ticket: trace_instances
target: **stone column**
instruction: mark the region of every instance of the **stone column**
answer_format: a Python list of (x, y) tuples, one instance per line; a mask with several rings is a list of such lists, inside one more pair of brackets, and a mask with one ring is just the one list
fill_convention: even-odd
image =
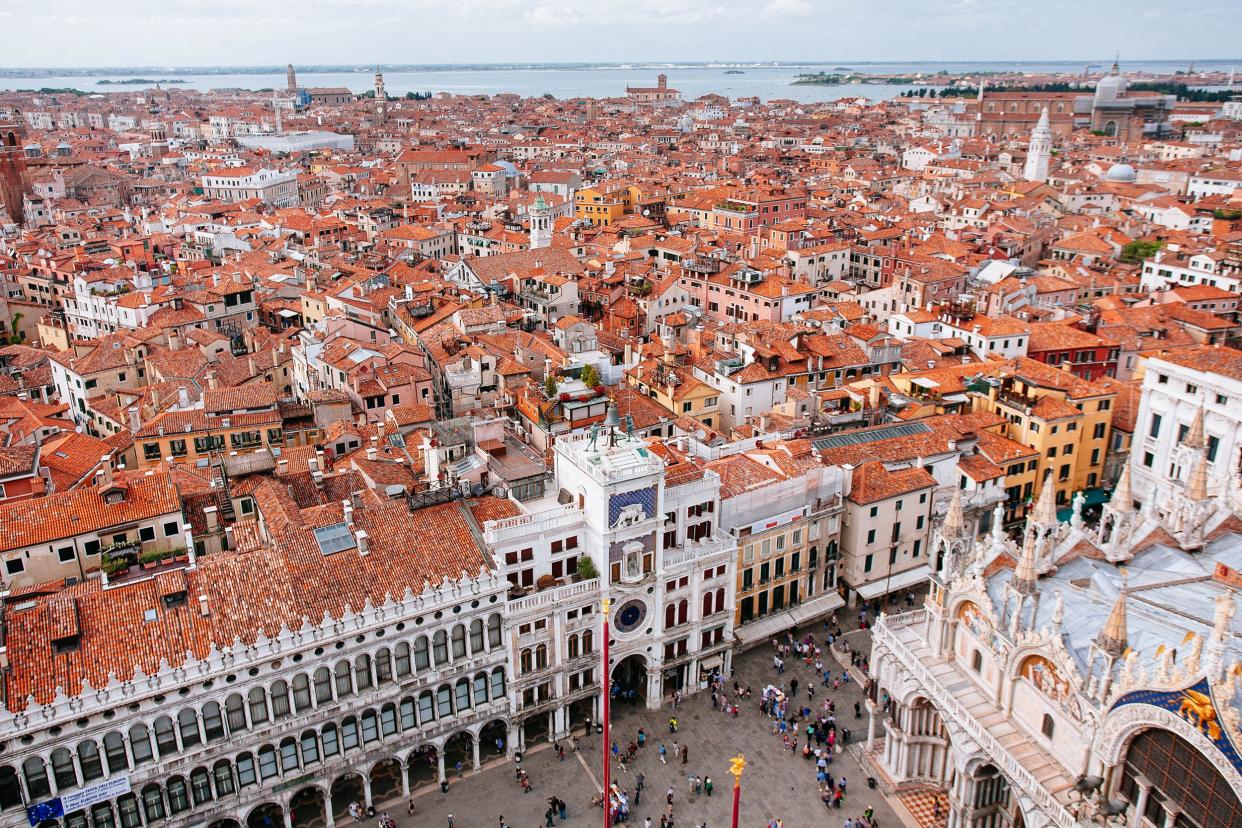
[(407, 798), (410, 796), (409, 769), (409, 763), (400, 763), (402, 791), (403, 798)]
[(445, 759), (443, 746), (437, 749), (438, 775), (438, 781), (446, 779)]
[(876, 727), (876, 705), (868, 699), (866, 704), (868, 713), (868, 727), (866, 743), (867, 752), (873, 749)]
[(290, 809), (287, 806), (282, 809), (283, 820), (285, 828), (293, 828), (292, 818)]
[(1180, 809), (1171, 803), (1166, 803), (1166, 812), (1163, 824), (1163, 828), (1175, 828), (1176, 820), (1180, 813)]
[(335, 824), (335, 819), (333, 814), (330, 795), (324, 793), (325, 828), (334, 828)]
[(362, 777), (364, 792), (364, 804), (368, 809), (372, 804), (372, 791), (371, 780), (369, 776), (364, 774)]
[(480, 747), (479, 740), (477, 737), (472, 740), (472, 761), (473, 769), (477, 772), (481, 768), (480, 757)]
[(1130, 821), (1130, 828), (1141, 828), (1143, 818), (1143, 814), (1146, 808), (1153, 785), (1144, 776), (1136, 776), (1135, 781), (1139, 790), (1134, 806)]

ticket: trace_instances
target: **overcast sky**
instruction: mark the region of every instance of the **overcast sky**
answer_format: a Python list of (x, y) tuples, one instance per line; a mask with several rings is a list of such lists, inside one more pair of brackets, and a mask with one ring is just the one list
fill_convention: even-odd
[(1227, 0), (769, 0), (259, 0), (0, 0), (0, 66), (235, 65), (397, 63), (446, 63), (681, 60), (1076, 60), (1120, 53), (1124, 59), (1229, 58), (1242, 52), (1242, 0)]

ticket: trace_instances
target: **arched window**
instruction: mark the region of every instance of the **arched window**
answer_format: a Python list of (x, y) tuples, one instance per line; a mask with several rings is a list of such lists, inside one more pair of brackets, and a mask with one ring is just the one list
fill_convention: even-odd
[(202, 718), (207, 741), (214, 741), (224, 737), (225, 731), (221, 707), (217, 702), (212, 701), (204, 705), (202, 709)]
[(702, 614), (704, 617), (709, 616), (713, 613), (714, 601), (714, 594), (711, 592), (707, 592), (703, 595)]
[(584, 655), (593, 652), (593, 631), (589, 630), (585, 630), (581, 635), (581, 650)]
[(682, 599), (678, 604), (678, 624), (683, 624), (687, 622), (688, 618), (688, 600)]
[(129, 735), (130, 745), (135, 765), (139, 765), (154, 758), (148, 730), (144, 724), (136, 724), (130, 728)]
[(232, 694), (225, 700), (225, 710), (229, 733), (235, 733), (247, 730), (247, 724), (244, 707), (244, 702), (240, 694)]
[(210, 776), (206, 768), (196, 768), (190, 774), (190, 788), (195, 806), (200, 805), (213, 800), (213, 794)]
[(362, 738), (365, 744), (379, 739), (378, 719), (374, 710), (367, 710), (361, 714), (361, 722)]
[(672, 603), (666, 605), (664, 625), (666, 629), (675, 626), (676, 622), (676, 605)]
[(380, 727), (382, 737), (388, 737), (397, 734), (399, 730), (397, 720), (396, 706), (391, 703), (385, 705), (381, 710), (380, 719)]
[(142, 793), (143, 809), (148, 823), (163, 819), (166, 813), (164, 803), (163, 790), (157, 784), (151, 784), (144, 787)]
[(335, 677), (336, 697), (340, 698), (351, 694), (353, 690), (350, 673), (350, 665), (348, 661), (341, 661), (336, 664), (334, 669)]
[(177, 741), (173, 722), (170, 717), (164, 716), (157, 719), (154, 724), (155, 740), (160, 759), (177, 753)]
[(452, 705), (452, 692), (448, 684), (440, 686), (437, 690), (437, 715), (441, 718), (451, 716), (453, 712)]
[(442, 629), (434, 633), (432, 646), (435, 665), (440, 666), (448, 662), (448, 657), (447, 634)]
[(470, 647), (471, 655), (476, 655), (484, 652), (484, 629), (482, 619), (474, 619), (470, 625)]
[(268, 721), (268, 712), (266, 696), (262, 687), (255, 687), (250, 690), (248, 695), (250, 719), (253, 726)]
[(77, 753), (84, 783), (103, 776), (103, 765), (98, 745), (94, 740), (84, 740), (77, 745)]
[(571, 635), (568, 637), (567, 656), (570, 660), (579, 657), (579, 639), (577, 635)]
[(184, 708), (178, 714), (178, 725), (183, 749), (197, 745), (201, 742), (196, 711), (192, 708)]
[(491, 690), (490, 695), (492, 699), (497, 699), (502, 698), (505, 694), (505, 676), (503, 667), (498, 667), (493, 669), (491, 676)]
[(0, 809), (6, 809), (23, 805), (19, 778), (15, 769), (11, 766), (2, 766), (0, 770)]
[(227, 760), (220, 760), (213, 767), (213, 773), (217, 796), (226, 796), (231, 794), (236, 790), (236, 786), (231, 765)]
[(307, 730), (301, 734), (300, 743), (303, 765), (315, 763), (319, 761), (319, 755), (318, 738), (315, 730)]
[(725, 608), (725, 601), (726, 591), (724, 587), (721, 587), (716, 590), (715, 597), (715, 608), (717, 612), (723, 611)]
[(326, 703), (332, 701), (332, 691), (331, 674), (327, 667), (321, 667), (314, 672), (314, 687), (315, 701), (320, 704)]
[(78, 781), (72, 755), (66, 748), (60, 748), (53, 751), (51, 755), (52, 769), (57, 788), (62, 791), (77, 785)]
[(430, 665), (429, 652), (429, 643), (426, 636), (421, 636), (415, 641), (414, 648), (414, 665), (416, 670), (424, 670), (429, 669)]
[(184, 779), (178, 776), (174, 776), (167, 782), (167, 789), (168, 805), (170, 814), (175, 814), (189, 809), (190, 803), (188, 789)]
[(341, 727), (342, 747), (345, 751), (358, 747), (360, 743), (360, 739), (357, 719), (353, 715), (343, 720)]
[(284, 680), (278, 680), (272, 684), (270, 691), (272, 712), (273, 719), (279, 720), (291, 714), (288, 685)]
[(519, 657), (520, 663), (520, 671), (523, 675), (533, 671), (533, 654), (531, 649), (527, 648), (522, 650)]
[(466, 631), (464, 625), (458, 624), (453, 627), (452, 634), (452, 658), (459, 659), (466, 657)]
[(400, 701), (400, 721), (402, 730), (407, 730), (417, 726), (417, 718), (415, 702), (412, 697), (406, 697)]
[(129, 763), (124, 738), (120, 732), (112, 731), (104, 736), (104, 751), (109, 773), (117, 773), (129, 769)]
[(397, 645), (394, 650), (395, 656), (395, 670), (396, 676), (400, 678), (407, 676), (411, 673), (411, 651), (408, 643), (402, 642)]
[(369, 656), (365, 654), (361, 654), (355, 658), (354, 665), (354, 677), (356, 686), (359, 691), (368, 689), (372, 687), (371, 661)]
[(280, 766), (282, 772), (296, 771), (299, 766), (297, 740), (292, 737), (288, 737), (280, 743)]
[(542, 643), (535, 648), (535, 663), (536, 669), (544, 669), (548, 667), (548, 649), (546, 644)]
[(474, 703), (477, 705), (486, 703), (488, 700), (488, 681), (486, 673), (480, 673), (475, 675), (473, 680), (474, 696)]
[(259, 774), (261, 779), (265, 780), (278, 775), (278, 763), (276, 751), (271, 745), (264, 745), (257, 751)]
[(1050, 740), (1053, 738), (1055, 730), (1055, 723), (1053, 717), (1046, 713), (1043, 717), (1041, 725), (1041, 732), (1044, 737)]
[(310, 681), (306, 674), (298, 674), (292, 679), (293, 701), (293, 705), (296, 712), (300, 714), (305, 712), (312, 707)]
[(119, 815), (121, 828), (140, 828), (142, 824), (138, 799), (134, 793), (120, 795), (117, 800), (117, 808)]
[(383, 648), (377, 652), (374, 660), (376, 679), (377, 684), (381, 684), (391, 681), (392, 677), (392, 663), (390, 650)]
[(459, 713), (463, 711), (468, 710), (471, 706), (471, 693), (469, 680), (462, 678), (457, 681), (455, 687), (455, 703), (456, 709)]
[(433, 696), (430, 690), (425, 690), (419, 695), (418, 702), (418, 717), (420, 725), (435, 720), (435, 714)]
[(115, 828), (115, 820), (112, 808), (110, 802), (104, 802), (91, 806), (90, 810), (91, 816), (91, 821), (96, 828)]
[(237, 779), (239, 787), (243, 788), (257, 783), (257, 777), (254, 759), (250, 753), (246, 752), (241, 754), (237, 757), (236, 764)]
[(334, 724), (327, 724), (321, 729), (322, 751), (325, 758), (335, 756), (340, 753), (339, 731)]
[(487, 625), (488, 643), (488, 648), (495, 648), (501, 646), (502, 630), (502, 619), (500, 614), (496, 613), (489, 616)]

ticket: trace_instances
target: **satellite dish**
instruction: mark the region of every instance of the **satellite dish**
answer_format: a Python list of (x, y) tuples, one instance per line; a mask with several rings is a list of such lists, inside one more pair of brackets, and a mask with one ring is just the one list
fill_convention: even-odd
[(473, 496), (479, 496), (483, 494), (486, 490), (486, 486), (481, 483), (475, 483), (471, 488), (471, 492)]

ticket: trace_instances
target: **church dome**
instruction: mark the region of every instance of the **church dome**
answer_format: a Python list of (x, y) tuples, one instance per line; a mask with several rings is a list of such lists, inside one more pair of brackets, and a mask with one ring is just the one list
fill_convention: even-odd
[(1119, 162), (1112, 165), (1107, 172), (1105, 176), (1105, 180), (1113, 182), (1126, 183), (1133, 183), (1136, 179), (1136, 171), (1129, 163)]

